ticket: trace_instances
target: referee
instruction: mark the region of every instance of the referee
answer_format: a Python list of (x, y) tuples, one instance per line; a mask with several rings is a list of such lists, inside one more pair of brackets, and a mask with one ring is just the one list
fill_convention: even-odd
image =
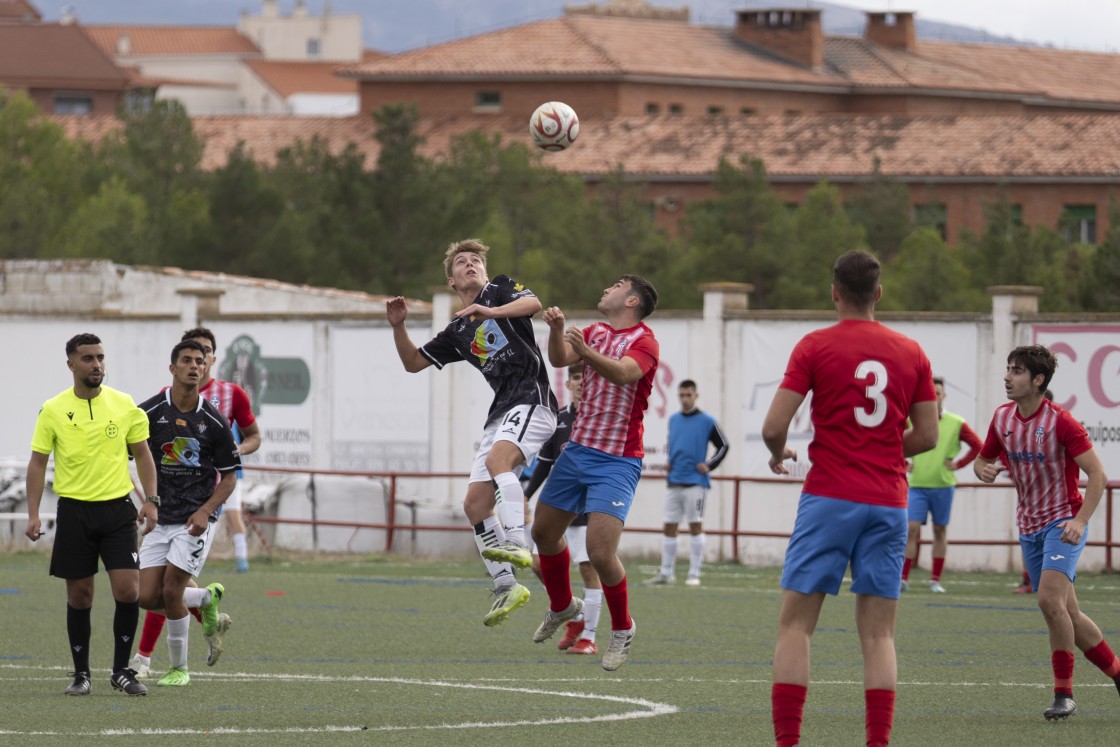
[[(89, 652), (94, 581), (99, 557), (106, 568), (116, 605), (113, 626), (114, 649), (111, 687), (133, 696), (147, 695), (147, 689), (127, 667), (138, 622), (139, 570), (137, 548), (137, 524), (143, 522), (145, 534), (157, 523), (156, 469), (147, 442), (149, 431), (147, 418), (129, 395), (105, 386), (105, 354), (99, 337), (83, 332), (66, 343), (67, 365), (73, 376), (73, 386), (44, 403), (38, 414), (27, 472), (26, 489), (28, 508), (27, 536), (34, 542), (42, 535), (39, 513), (49, 455), (54, 452), (54, 489), (58, 496), (56, 533), (49, 574), (66, 580), (67, 600), (67, 630), (74, 667), (72, 683), (63, 691), (68, 695), (88, 695), (91, 690)], [(128, 467), (129, 449), (135, 458), (145, 500), (139, 515), (130, 497), (133, 486)]]

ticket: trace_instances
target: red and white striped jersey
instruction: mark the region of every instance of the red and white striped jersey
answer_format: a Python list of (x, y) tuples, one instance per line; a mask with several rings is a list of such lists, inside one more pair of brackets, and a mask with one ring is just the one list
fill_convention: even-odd
[(642, 323), (628, 329), (616, 330), (601, 321), (583, 329), (584, 339), (589, 347), (613, 360), (629, 357), (637, 363), (644, 374), (638, 381), (622, 386), (611, 383), (586, 364), (583, 367), (582, 397), (570, 438), (574, 442), (612, 455), (644, 458), (643, 421), (659, 360), (659, 345), (651, 329)]
[(1021, 534), (1033, 534), (1055, 520), (1075, 516), (1084, 501), (1078, 487), (1080, 469), (1073, 460), (1093, 447), (1083, 426), (1058, 405), (1044, 399), (1037, 411), (1025, 420), (1020, 416), (1016, 403), (1010, 402), (996, 409), (980, 456), (988, 460), (994, 460), (1002, 456), (1017, 490), (1017, 523)]
[(201, 395), (215, 407), (229, 422), (232, 426), (236, 426), (240, 432), (246, 427), (253, 424), (255, 420), (248, 395), (240, 386), (234, 383), (211, 378), (209, 382), (199, 390)]

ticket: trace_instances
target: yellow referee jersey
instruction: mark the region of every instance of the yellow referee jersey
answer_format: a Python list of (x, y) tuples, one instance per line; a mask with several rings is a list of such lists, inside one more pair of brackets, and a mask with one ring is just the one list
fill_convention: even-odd
[(103, 385), (98, 396), (90, 400), (78, 398), (71, 388), (45, 402), (38, 415), (31, 445), (33, 451), (44, 454), (54, 453), (54, 491), (58, 496), (87, 501), (103, 501), (119, 498), (130, 493), (133, 487), (128, 466), (128, 445), (148, 440), (149, 431), (147, 416), (136, 406), (131, 396)]

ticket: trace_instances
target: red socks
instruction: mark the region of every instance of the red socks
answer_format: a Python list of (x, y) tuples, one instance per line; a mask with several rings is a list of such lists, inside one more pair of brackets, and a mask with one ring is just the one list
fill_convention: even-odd
[(807, 687), (799, 685), (786, 683), (773, 683), (771, 692), (772, 708), (772, 718), (776, 742), (776, 747), (793, 747), (799, 744), (803, 713), (807, 695)]
[(945, 557), (934, 557), (932, 560), (932, 567), (930, 581), (939, 581), (942, 573), (945, 561)]
[(160, 613), (148, 611), (145, 616), (141, 637), (138, 646), (137, 650), (140, 655), (147, 657), (151, 657), (163, 629), (166, 617)]
[(1072, 681), (1075, 659), (1074, 654), (1068, 651), (1060, 650), (1052, 652), (1052, 665), (1054, 676), (1054, 694), (1072, 697)]
[(559, 612), (566, 610), (571, 603), (572, 599), (570, 576), (570, 555), (567, 545), (561, 552), (554, 555), (539, 554), (541, 578), (549, 596), (551, 612)]
[(1120, 661), (1114, 653), (1106, 641), (1103, 639), (1098, 645), (1084, 652), (1087, 659), (1096, 666), (1110, 678), (1115, 679), (1120, 675)]
[(905, 558), (904, 561), (901, 578), (904, 581), (908, 581), (909, 574), (913, 560), (909, 558)]
[(628, 591), (627, 580), (625, 575), (620, 582), (614, 586), (602, 585), (603, 596), (611, 615), (611, 624), (612, 630), (629, 630), (632, 626), (632, 622), (628, 608)]
[(865, 720), (866, 742), (867, 747), (886, 747), (889, 743), (893, 722), (893, 716), (895, 701), (895, 690), (870, 689), (865, 691)]

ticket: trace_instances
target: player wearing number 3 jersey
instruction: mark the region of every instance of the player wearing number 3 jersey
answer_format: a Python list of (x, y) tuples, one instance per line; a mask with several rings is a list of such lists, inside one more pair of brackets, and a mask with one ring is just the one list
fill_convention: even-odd
[(798, 745), (809, 679), (810, 642), (826, 594), (836, 595), (850, 563), (853, 592), (857, 593), (856, 620), (865, 663), (866, 744), (879, 746), (889, 744), (897, 674), (894, 640), (894, 624), (907, 532), (907, 484), (905, 458), (935, 447), (938, 435), (937, 408), (930, 364), (918, 343), (873, 321), (874, 308), (881, 295), (878, 259), (865, 251), (848, 251), (833, 266), (832, 296), (840, 323), (805, 336), (794, 348), (783, 380), (764, 421), (763, 438), (771, 453), (770, 466), (776, 474), (787, 474), (784, 460), (798, 457), (786, 444), (788, 427), (809, 392), (813, 438), (808, 449), (811, 464), (801, 498), (782, 573), (783, 596), (774, 661), (772, 696), (772, 717), (778, 747)]

